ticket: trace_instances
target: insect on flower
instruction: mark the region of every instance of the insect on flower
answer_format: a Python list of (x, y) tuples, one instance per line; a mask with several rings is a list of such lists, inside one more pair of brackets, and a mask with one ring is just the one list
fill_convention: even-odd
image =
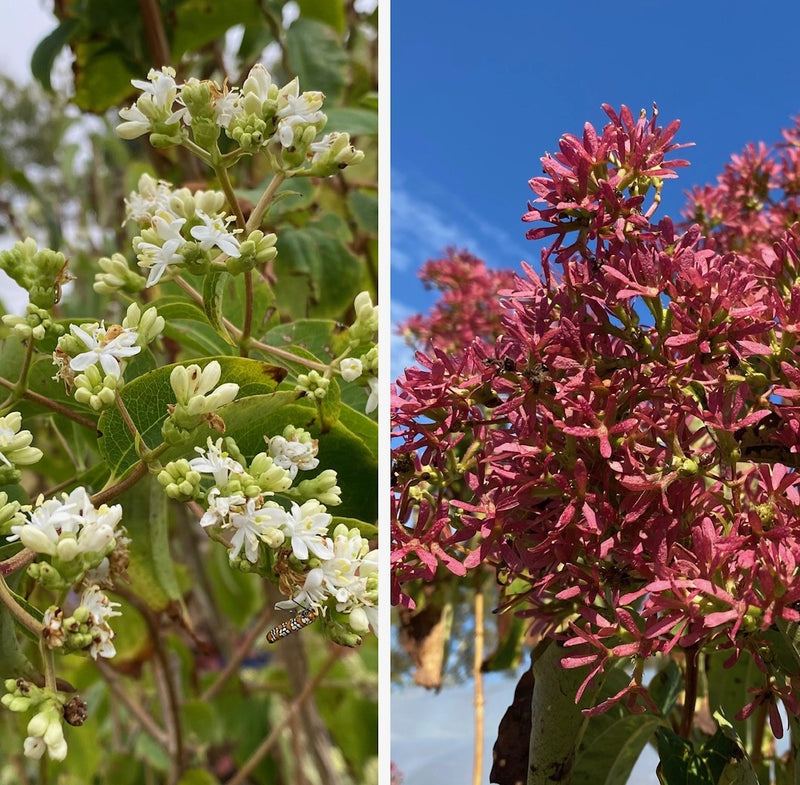
[(266, 636), (267, 643), (275, 643), (279, 640), (286, 637), (291, 634), (300, 630), (314, 622), (320, 614), (319, 608), (314, 607), (312, 608), (304, 608), (291, 618), (270, 629)]

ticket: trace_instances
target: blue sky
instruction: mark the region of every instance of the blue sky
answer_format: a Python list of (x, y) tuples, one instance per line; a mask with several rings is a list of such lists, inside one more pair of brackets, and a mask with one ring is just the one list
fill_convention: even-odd
[[(725, 162), (749, 141), (773, 141), (800, 110), (800, 64), (797, 59), (797, 32), (800, 28), (800, 4), (783, 2), (757, 5), (750, 0), (595, 2), (563, 2), (395, 0), (391, 10), (391, 119), (392, 312), (394, 321), (430, 305), (433, 297), (416, 283), (416, 268), (449, 245), (464, 246), (493, 265), (518, 269), (520, 260), (538, 261), (536, 246), (526, 239), (521, 217), (532, 194), (527, 180), (541, 173), (540, 156), (555, 149), (562, 132), (580, 134), (586, 120), (600, 128), (606, 119), (600, 104), (627, 105), (636, 112), (657, 102), (664, 126), (676, 116), (683, 122), (676, 141), (697, 143), (680, 154), (692, 163), (666, 186), (660, 215), (677, 216), (685, 201), (684, 190), (714, 180)], [(396, 341), (391, 354), (395, 373), (410, 356)]]
[[(586, 121), (600, 128), (606, 119), (600, 104), (627, 105), (636, 112), (657, 102), (663, 126), (677, 116), (683, 123), (676, 141), (696, 144), (680, 153), (692, 164), (666, 185), (660, 215), (678, 216), (689, 188), (715, 180), (723, 165), (749, 141), (773, 142), (800, 111), (800, 62), (797, 57), (800, 3), (755, 3), (751, 0), (588, 2), (393, 0), (391, 12), (391, 226), (392, 321), (429, 307), (434, 298), (417, 283), (416, 268), (449, 245), (465, 247), (492, 265), (518, 269), (520, 260), (539, 261), (537, 246), (526, 239), (521, 217), (532, 194), (527, 180), (541, 173), (540, 157), (556, 148), (561, 133), (580, 133)], [(406, 785), (439, 785), (446, 760), (449, 782), (470, 782), (471, 752), (471, 685), (433, 695), (418, 689), (392, 690), (392, 758), (407, 772)], [(513, 694), (513, 683), (494, 682), (487, 700), (486, 783), (497, 721)], [(391, 351), (393, 379), (412, 358), (397, 337)], [(632, 781), (648, 782), (656, 765), (651, 753)]]

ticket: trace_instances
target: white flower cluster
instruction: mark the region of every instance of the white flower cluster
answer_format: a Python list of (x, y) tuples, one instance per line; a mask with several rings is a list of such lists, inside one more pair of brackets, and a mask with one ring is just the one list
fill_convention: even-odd
[[(216, 83), (204, 83), (209, 86), (208, 96), (216, 125), (229, 132), (237, 128), (247, 136), (247, 145), (251, 145), (253, 135), (259, 132), (259, 126), (266, 128), (266, 119), (273, 119), (274, 131), (269, 135), (262, 134), (258, 140), (259, 146), (264, 146), (274, 137), (286, 149), (294, 144), (296, 127), (321, 123), (325, 117), (321, 110), (325, 95), (317, 91), (299, 92), (299, 80), (295, 78), (280, 88), (263, 65), (257, 63), (250, 71), (240, 91), (238, 87), (221, 89)], [(145, 134), (163, 131), (179, 123), (191, 126), (194, 113), (200, 115), (196, 100), (184, 94), (185, 90), (196, 92), (205, 84), (191, 78), (183, 85), (177, 85), (175, 69), (166, 66), (159, 70), (151, 69), (148, 74), (148, 81), (133, 80), (132, 84), (143, 93), (133, 106), (120, 110), (120, 117), (125, 121), (117, 127), (117, 134), (125, 139), (133, 139)], [(329, 148), (332, 143), (329, 139), (324, 146)], [(231, 138), (236, 138), (236, 133), (231, 133)]]
[(349, 626), (357, 633), (367, 632), (370, 627), (377, 633), (377, 586), (378, 550), (369, 550), (369, 543), (355, 528), (351, 529), (340, 523), (334, 529), (331, 536), (324, 537), (326, 550), (332, 555), (320, 559), (320, 564), (307, 573), (303, 587), (292, 599), (278, 603), (276, 607), (286, 609), (300, 607), (318, 607), (333, 598), (337, 612), (348, 615)]
[(41, 450), (30, 446), (33, 439), (30, 430), (21, 430), (22, 418), (20, 412), (12, 412), (0, 418), (0, 462), (10, 469), (18, 465), (30, 465), (39, 461), (43, 454)]
[(95, 567), (113, 547), (120, 532), (117, 528), (122, 516), (122, 509), (120, 505), (94, 507), (85, 488), (79, 486), (69, 494), (64, 493), (61, 497), (39, 502), (26, 523), (12, 526), (9, 541), (19, 540), (28, 548), (38, 553), (56, 557), (62, 562), (69, 562), (83, 555), (95, 556)]
[[(311, 570), (301, 572), (302, 587), (296, 582), (294, 596), (276, 607), (293, 609), (299, 607), (318, 608), (332, 602), (338, 613), (347, 615), (350, 627), (359, 634), (377, 626), (377, 551), (369, 550), (369, 543), (358, 531), (341, 524), (330, 530), (333, 518), (319, 498), (311, 498), (300, 504), (292, 502), (289, 510), (266, 498), (274, 494), (252, 485), (256, 467), (270, 464), (274, 482), (276, 468), (284, 473), (282, 493), (291, 493), (289, 486), (299, 472), (318, 467), (317, 442), (304, 430), (288, 426), (281, 435), (269, 438), (269, 458), (263, 453), (255, 458), (248, 469), (222, 449), (222, 438), (213, 443), (210, 438), (206, 449), (196, 448), (201, 455), (187, 463), (192, 471), (213, 477), (214, 485), (206, 496), (207, 509), (199, 524), (205, 527), (217, 525), (231, 532), (229, 556), (232, 562), (242, 558), (255, 565), (262, 556), (262, 544), (273, 551), (282, 548), (299, 562), (310, 564)], [(330, 488), (336, 472), (328, 470), (303, 483), (311, 483), (310, 490), (334, 503), (338, 503), (339, 487)]]
[(166, 272), (185, 262), (188, 254), (195, 248), (201, 252), (214, 251), (235, 258), (240, 257), (240, 241), (237, 236), (242, 230), (228, 228), (235, 218), (224, 212), (225, 199), (221, 192), (199, 191), (194, 194), (185, 188), (173, 191), (165, 181), (158, 181), (145, 173), (139, 179), (138, 190), (131, 193), (126, 201), (126, 221), (135, 221), (139, 226), (142, 233), (133, 239), (133, 247), (136, 253), (139, 266), (149, 271), (146, 287), (150, 287), (159, 282)]
[[(308, 607), (315, 608), (334, 603), (337, 612), (348, 616), (350, 627), (359, 634), (377, 626), (377, 551), (369, 551), (369, 543), (356, 530), (340, 524), (331, 530), (333, 518), (319, 498), (338, 505), (340, 489), (335, 485), (336, 473), (329, 469), (293, 488), (289, 487), (300, 472), (318, 467), (317, 443), (305, 430), (288, 426), (281, 435), (269, 438), (269, 453), (256, 456), (248, 468), (223, 449), (223, 440), (209, 441), (206, 449), (198, 448), (199, 457), (188, 462), (188, 470), (213, 477), (214, 485), (206, 495), (207, 510), (199, 522), (204, 527), (217, 526), (230, 533), (229, 556), (232, 562), (244, 559), (248, 564), (257, 565), (264, 555), (263, 545), (274, 553), (282, 549), (284, 560), (290, 554), (295, 561), (298, 578), (290, 584), (296, 592), (293, 598), (276, 606), (284, 608)], [(268, 498), (276, 491), (288, 496), (300, 488), (316, 495), (300, 503), (292, 501), (288, 510)], [(275, 490), (263, 490), (268, 484)]]
[(83, 591), (79, 604), (73, 614), (65, 619), (62, 609), (53, 605), (45, 611), (43, 618), (44, 631), (43, 636), (49, 648), (65, 648), (69, 650), (88, 650), (94, 660), (98, 657), (111, 658), (115, 656), (116, 652), (113, 642), (114, 632), (106, 619), (122, 615), (115, 608), (121, 604), (110, 601), (97, 584), (93, 584)]

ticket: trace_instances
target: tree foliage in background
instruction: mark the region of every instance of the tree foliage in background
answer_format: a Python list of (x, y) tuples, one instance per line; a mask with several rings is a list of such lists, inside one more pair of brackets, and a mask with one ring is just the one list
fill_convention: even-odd
[(459, 252), (426, 267), (424, 277), (444, 285), (445, 295), (430, 316), (406, 325), (422, 350), (397, 383), (394, 397), (393, 592), (415, 652), (447, 645), (447, 617), (464, 613), (452, 600), (487, 589), (491, 574), (498, 611), (497, 648), (485, 667), (515, 665), (525, 636), (533, 645), (533, 661), (500, 728), (492, 782), (625, 782), (644, 745), (657, 746), (662, 783), (797, 782), (800, 593), (798, 459), (798, 362), (800, 123), (786, 130), (778, 145), (750, 145), (727, 165), (717, 184), (693, 191), (682, 227), (654, 218), (666, 183), (686, 161), (673, 157), (678, 122), (661, 127), (657, 117), (604, 107), (609, 120), (600, 131), (587, 124), (581, 137), (564, 134), (555, 155), (542, 158), (543, 175), (529, 181), (536, 198), (525, 215), (530, 239), (544, 241), (539, 272), (527, 265), (513, 281)]
[[(12, 539), (0, 547), (0, 569), (9, 593), (0, 616), (0, 675), (15, 680), (1, 714), (2, 775), (19, 782), (46, 781), (47, 753), (34, 768), (22, 753), (34, 753), (40, 729), (51, 757), (61, 757), (58, 740), (46, 735), (68, 715), (84, 727), (66, 730), (69, 755), (49, 768), (52, 782), (375, 782), (377, 777), (377, 646), (370, 634), (358, 648), (343, 602), (334, 602), (314, 624), (267, 650), (265, 630), (288, 617), (275, 601), (306, 614), (323, 603), (309, 578), (328, 555), (302, 562), (303, 538), (314, 548), (326, 537), (289, 530), (291, 510), (305, 508), (316, 526), (328, 525), (329, 547), (354, 547), (375, 534), (377, 441), (370, 346), (377, 278), (377, 12), (349, 2), (299, 2), (299, 17), (283, 2), (55, 2), (56, 28), (36, 49), (31, 68), (45, 89), (9, 87), (0, 118), (6, 141), (0, 161), (0, 227), (9, 244), (30, 237), (54, 252), (34, 251), (30, 241), (5, 254), (4, 267), (36, 297), (49, 274), (51, 299), (36, 299), (39, 312), (6, 319), (0, 374), (10, 396), (4, 406), (3, 455), (22, 470), (5, 478), (4, 531), (27, 529), (46, 515), (39, 493), (72, 516), (78, 504), (94, 525), (111, 525), (117, 502), (123, 511), (114, 539), (120, 576), (107, 591), (111, 606), (55, 580), (74, 547), (37, 557)], [(239, 86), (264, 61), (274, 84), (324, 92), (328, 149), (348, 132), (364, 160), (315, 174), (274, 179), (275, 165), (299, 169), (329, 155), (309, 137), (277, 142), (277, 136), (244, 150), (223, 132), (218, 139), (219, 158), (178, 146), (150, 145), (147, 134), (126, 142), (114, 134), (118, 111), (141, 95), (130, 83), (174, 65), (177, 84), (212, 78), (222, 91)], [(177, 211), (194, 205), (175, 248), (196, 254), (154, 274), (167, 242), (154, 218), (130, 213), (148, 194)], [(55, 608), (78, 614), (67, 635), (75, 653), (57, 657), (55, 674), (30, 631), (54, 626)], [(74, 95), (68, 100), (50, 91), (51, 73), (64, 46), (70, 51)], [(303, 463), (273, 492), (281, 448)], [(94, 609), (94, 639), (77, 652), (84, 607)], [(76, 388), (55, 379), (54, 349)], [(116, 395), (106, 366), (123, 366)], [(86, 349), (102, 362), (77, 372)], [(309, 126), (284, 111), (289, 131)], [(235, 527), (256, 519), (258, 538)], [(150, 340), (126, 351), (137, 329)], [(68, 259), (73, 282), (52, 264)], [(64, 709), (55, 695), (82, 697)], [(23, 711), (38, 702), (37, 726)], [(268, 517), (284, 533), (268, 537)], [(355, 552), (335, 552), (341, 560), (361, 559)], [(55, 524), (59, 539), (74, 524)], [(223, 493), (208, 493), (210, 475)], [(328, 501), (307, 509), (314, 494)], [(186, 139), (199, 139), (197, 122)], [(325, 525), (325, 503), (335, 517)]]

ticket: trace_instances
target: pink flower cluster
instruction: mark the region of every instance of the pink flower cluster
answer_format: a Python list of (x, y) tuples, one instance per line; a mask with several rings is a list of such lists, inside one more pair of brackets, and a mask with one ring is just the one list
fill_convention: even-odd
[[(764, 651), (776, 623), (800, 621), (800, 315), (800, 230), (798, 209), (800, 129), (790, 131), (776, 148), (750, 147), (730, 163), (717, 185), (694, 192), (689, 212), (700, 222), (679, 231), (669, 219), (652, 222), (663, 182), (685, 161), (667, 161), (679, 123), (658, 127), (656, 111), (649, 119), (604, 107), (610, 120), (600, 134), (587, 124), (582, 138), (562, 137), (559, 154), (543, 158), (545, 176), (530, 181), (538, 198), (523, 220), (537, 222), (528, 237), (554, 239), (542, 254), (540, 275), (527, 265), (513, 284), (486, 280), (482, 300), (494, 299), (501, 324), (489, 318), (455, 352), (452, 331), (439, 345), (436, 320), (414, 322), (417, 336), (430, 329), (426, 352), (417, 354), (419, 367), (407, 369), (394, 389), (393, 600), (413, 606), (408, 581), (434, 579), (441, 567), (457, 575), (486, 564), (509, 576), (507, 604), (530, 619), (535, 632), (560, 638), (570, 650), (564, 667), (590, 666), (582, 689), (615, 657), (640, 660), (673, 650), (731, 650), (731, 662), (747, 650), (764, 671), (765, 694), (792, 694), (793, 676), (765, 666)], [(650, 702), (638, 678), (599, 710), (619, 700)]]

